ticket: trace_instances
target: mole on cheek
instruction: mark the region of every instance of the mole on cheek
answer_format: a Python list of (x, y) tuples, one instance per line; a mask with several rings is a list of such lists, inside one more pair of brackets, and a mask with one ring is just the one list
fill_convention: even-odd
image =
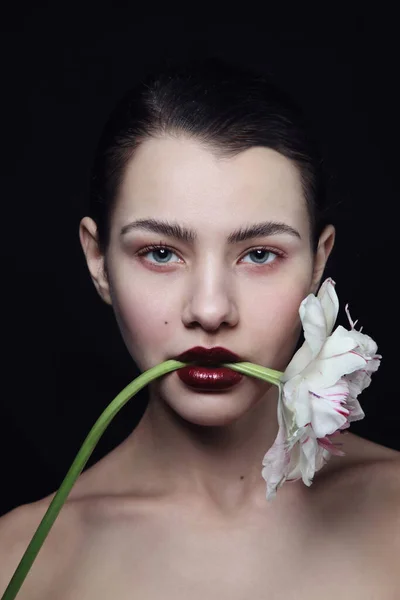
[(167, 322), (164, 323), (167, 324)]

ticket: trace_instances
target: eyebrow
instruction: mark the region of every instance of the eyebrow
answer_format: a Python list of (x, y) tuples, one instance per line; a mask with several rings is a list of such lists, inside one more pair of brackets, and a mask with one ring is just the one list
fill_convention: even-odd
[[(176, 222), (170, 222), (163, 220), (158, 220), (153, 219), (140, 219), (132, 222), (121, 228), (120, 236), (124, 235), (130, 231), (139, 229), (153, 232), (177, 239), (184, 242), (191, 243), (195, 242), (198, 238), (196, 231), (186, 227)], [(271, 221), (266, 221), (241, 227), (233, 231), (227, 238), (228, 243), (232, 244), (244, 241), (252, 238), (264, 236), (270, 236), (278, 234), (287, 234), (301, 239), (300, 233), (295, 229), (289, 225), (281, 222)]]

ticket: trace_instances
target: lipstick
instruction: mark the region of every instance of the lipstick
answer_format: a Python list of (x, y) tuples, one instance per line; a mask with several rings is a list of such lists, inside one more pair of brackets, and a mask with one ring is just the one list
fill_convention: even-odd
[(209, 349), (197, 346), (180, 354), (174, 358), (183, 362), (190, 362), (198, 364), (192, 364), (177, 370), (177, 374), (181, 381), (190, 387), (200, 391), (213, 391), (229, 389), (236, 385), (243, 379), (243, 375), (226, 367), (217, 366), (220, 362), (238, 362), (244, 360), (236, 354), (222, 347), (217, 347)]

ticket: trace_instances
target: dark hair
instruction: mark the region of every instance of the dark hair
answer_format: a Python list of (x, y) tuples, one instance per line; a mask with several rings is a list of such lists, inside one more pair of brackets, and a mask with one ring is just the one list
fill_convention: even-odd
[(109, 244), (110, 226), (114, 206), (127, 164), (140, 144), (146, 139), (166, 134), (191, 136), (203, 143), (212, 151), (220, 156), (229, 157), (255, 146), (264, 146), (275, 150), (293, 161), (299, 169), (306, 203), (309, 215), (311, 235), (310, 244), (315, 254), (321, 230), (328, 223), (325, 219), (326, 199), (326, 180), (323, 163), (309, 125), (299, 107), (264, 75), (238, 65), (231, 64), (218, 58), (205, 58), (176, 63), (167, 62), (144, 78), (124, 96), (111, 115), (100, 139), (92, 170), (89, 214), (97, 224), (100, 251), (105, 255)]

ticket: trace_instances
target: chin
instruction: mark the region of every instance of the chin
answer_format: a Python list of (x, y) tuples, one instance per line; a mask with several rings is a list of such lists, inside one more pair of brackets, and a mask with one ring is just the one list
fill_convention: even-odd
[(168, 384), (158, 391), (161, 402), (168, 406), (168, 412), (171, 411), (186, 421), (195, 425), (215, 427), (222, 426), (226, 426), (237, 421), (245, 415), (259, 400), (264, 395), (259, 392), (255, 395), (248, 392), (249, 391), (239, 393), (231, 390), (211, 392), (210, 391), (204, 392), (188, 389), (180, 389), (177, 393), (175, 385), (168, 385), (169, 381), (164, 383)]

